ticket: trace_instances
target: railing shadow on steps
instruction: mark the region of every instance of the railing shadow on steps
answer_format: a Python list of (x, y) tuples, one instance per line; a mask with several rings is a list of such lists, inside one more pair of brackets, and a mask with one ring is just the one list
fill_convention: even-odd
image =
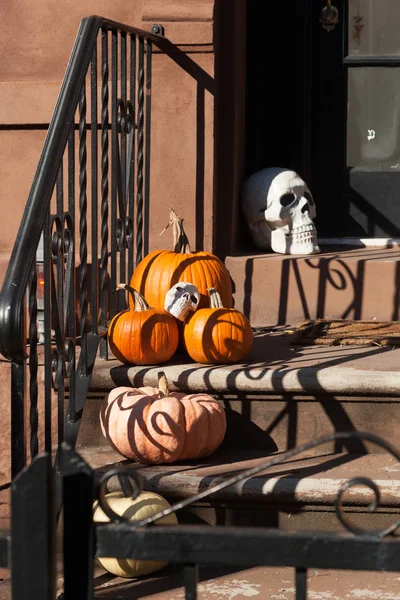
[[(153, 46), (192, 76), (200, 87), (213, 93), (213, 79), (186, 55), (164, 37), (161, 26), (153, 27), (154, 33), (127, 26), (93, 15), (82, 21), (75, 41), (8, 267), (0, 296), (0, 351), (11, 363), (11, 429), (12, 479), (42, 450), (51, 454), (53, 446), (65, 441), (74, 447), (97, 351), (103, 359), (107, 357), (107, 345), (104, 336), (109, 319), (126, 306), (123, 294), (115, 289), (118, 282), (129, 280), (135, 266), (148, 251), (149, 235), (151, 116)], [(29, 429), (24, 425), (29, 410)], [(68, 402), (65, 393), (66, 385), (69, 391)]]
[[(258, 465), (226, 478), (194, 496), (178, 501), (170, 507), (137, 521), (130, 521), (129, 509), (126, 516), (117, 515), (108, 503), (106, 486), (114, 476), (118, 478), (123, 495), (134, 498), (140, 493), (143, 481), (136, 473), (123, 467), (110, 470), (98, 477), (74, 449), (64, 442), (60, 449), (63, 490), (63, 600), (93, 599), (93, 559), (114, 556), (119, 559), (157, 560), (178, 565), (182, 568), (183, 584), (186, 600), (197, 600), (199, 566), (229, 567), (238, 570), (258, 566), (292, 567), (294, 571), (294, 592), (297, 600), (308, 599), (308, 569), (400, 572), (398, 527), (400, 522), (393, 513), (393, 522), (381, 529), (371, 530), (354, 524), (345, 513), (346, 495), (353, 487), (363, 485), (371, 492), (369, 509), (372, 513), (380, 503), (380, 490), (377, 483), (366, 477), (356, 477), (340, 484), (334, 505), (337, 517), (347, 532), (306, 531), (288, 532), (262, 527), (175, 525), (152, 526), (173, 511), (179, 516), (180, 510), (233, 486), (237, 486), (273, 467), (327, 442), (357, 439), (379, 446), (400, 463), (400, 454), (394, 447), (375, 435), (357, 432), (341, 432), (314, 440), (278, 456), (268, 457)], [(55, 600), (55, 507), (54, 490), (55, 474), (51, 466), (51, 456), (45, 453), (36, 457), (13, 482), (12, 495), (13, 520), (11, 549), (9, 537), (0, 535), (0, 565), (16, 564), (18, 568), (12, 571), (13, 599), (42, 598)], [(100, 504), (109, 522), (94, 523), (92, 515), (95, 500)], [(140, 585), (135, 591), (140, 595)]]

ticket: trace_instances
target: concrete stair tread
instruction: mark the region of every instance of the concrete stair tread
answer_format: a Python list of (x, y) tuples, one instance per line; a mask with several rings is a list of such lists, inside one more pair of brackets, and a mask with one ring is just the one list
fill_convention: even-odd
[(301, 394), (328, 393), (342, 395), (369, 395), (384, 396), (397, 395), (400, 388), (400, 347), (354, 347), (300, 346), (291, 343), (291, 334), (285, 333), (287, 329), (278, 328), (255, 336), (253, 350), (245, 363), (229, 365), (202, 365), (194, 362), (186, 355), (178, 355), (167, 364), (147, 367), (143, 366), (125, 365), (114, 359), (96, 361), (91, 384), (91, 390), (107, 390), (119, 386), (157, 386), (158, 372), (162, 369), (167, 375), (171, 390), (218, 393), (265, 394), (294, 393)]
[[(400, 348), (356, 347), (294, 346), (285, 330), (276, 330), (256, 336), (250, 363), (229, 365), (201, 365), (190, 361), (182, 354), (167, 364), (148, 367), (125, 365), (116, 360), (97, 360), (93, 374), (90, 398), (86, 405), (79, 445), (98, 447), (106, 443), (99, 426), (100, 403), (109, 390), (117, 386), (138, 387), (145, 385), (158, 386), (158, 371), (165, 371), (171, 389), (188, 393), (205, 392), (219, 398), (227, 410), (228, 427), (225, 441), (234, 451), (239, 448), (261, 449), (265, 455), (303, 444), (336, 431), (367, 431), (389, 441), (398, 439), (400, 401)], [(360, 454), (365, 450), (359, 439), (345, 445), (348, 452)], [(332, 442), (329, 452), (337, 452), (337, 445)], [(376, 447), (373, 452), (385, 451)]]
[[(381, 492), (381, 506), (398, 507), (400, 503), (400, 465), (392, 456), (385, 454), (374, 454), (356, 455), (347, 453), (331, 454), (321, 452), (318, 456), (299, 456), (285, 461), (218, 493), (212, 496), (216, 501), (227, 500), (245, 500), (270, 503), (297, 503), (311, 505), (323, 504), (332, 506), (338, 490), (345, 482), (354, 477), (363, 476), (374, 480)], [(272, 458), (250, 450), (225, 453), (219, 449), (212, 457), (198, 461), (148, 466), (122, 459), (119, 454), (110, 449), (100, 448), (78, 450), (84, 459), (100, 474), (118, 466), (137, 472), (144, 478), (146, 489), (157, 492), (170, 498), (181, 498), (193, 496), (248, 468), (255, 467)], [(365, 487), (357, 486), (347, 492), (346, 499), (352, 505), (368, 505), (373, 494)], [(116, 480), (114, 486), (110, 485), (110, 490), (118, 488)]]

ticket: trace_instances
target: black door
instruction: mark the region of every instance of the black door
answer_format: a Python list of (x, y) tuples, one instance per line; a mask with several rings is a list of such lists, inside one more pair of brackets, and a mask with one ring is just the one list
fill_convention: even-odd
[[(248, 2), (248, 51), (247, 174), (267, 166), (285, 166), (296, 169), (306, 180), (316, 200), (318, 213), (317, 225), (319, 237), (400, 237), (400, 0), (332, 0), (332, 4), (327, 0), (279, 0)], [(324, 20), (327, 15), (338, 16), (337, 23)]]

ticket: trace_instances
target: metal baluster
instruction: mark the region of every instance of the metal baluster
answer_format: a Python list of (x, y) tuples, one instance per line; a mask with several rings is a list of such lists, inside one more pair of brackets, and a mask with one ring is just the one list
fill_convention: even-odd
[[(120, 223), (120, 237), (119, 248), (120, 254), (119, 258), (120, 262), (120, 273), (119, 282), (127, 282), (126, 275), (126, 198), (125, 194), (126, 186), (126, 148), (127, 136), (126, 123), (128, 116), (126, 108), (127, 92), (127, 45), (126, 34), (121, 32), (121, 97), (125, 110), (125, 123), (121, 123), (121, 146), (120, 159), (121, 179), (120, 194), (122, 191), (123, 197), (119, 199), (119, 203), (123, 204), (123, 211), (119, 213)], [(126, 306), (124, 294), (119, 294), (118, 301), (118, 310), (124, 310)]]
[(19, 600), (27, 598), (45, 600), (54, 600), (56, 596), (56, 547), (55, 538), (56, 526), (54, 506), (54, 481), (50, 454), (36, 456), (25, 471), (18, 477), (13, 479), (12, 486), (12, 533), (11, 562), (13, 567), (11, 571), (11, 595), (14, 600)]
[(38, 358), (37, 354), (38, 338), (37, 315), (37, 280), (36, 261), (34, 261), (29, 289), (29, 342), (30, 346), (29, 355), (29, 373), (30, 377), (29, 382), (30, 412), (30, 455), (31, 461), (38, 453), (38, 382), (37, 378), (38, 368)]
[[(57, 390), (58, 396), (58, 444), (60, 445), (64, 439), (64, 412), (65, 390), (64, 371), (65, 359), (64, 346), (65, 340), (64, 317), (64, 246), (63, 225), (64, 219), (63, 184), (63, 163), (61, 162), (60, 168), (57, 176), (56, 187), (56, 199), (58, 223), (60, 224), (60, 229), (57, 233), (59, 237), (58, 241), (59, 247), (56, 253), (57, 267), (57, 292), (58, 314), (58, 322), (60, 338), (57, 348), (59, 365), (58, 366)], [(55, 310), (54, 304), (52, 309)]]
[(198, 573), (198, 565), (185, 565), (183, 571), (183, 579), (185, 591), (185, 600), (197, 600), (197, 595)]
[(98, 239), (98, 150), (97, 127), (97, 46), (95, 45), (93, 52), (91, 63), (91, 159), (91, 163), (92, 171), (91, 175), (92, 213), (92, 244), (91, 261), (92, 265), (91, 274), (91, 308), (92, 332), (97, 334), (98, 326), (98, 261), (97, 257)]
[(86, 320), (88, 308), (87, 285), (87, 161), (86, 138), (86, 92), (84, 83), (79, 106), (79, 156), (80, 176), (79, 174), (80, 188), (79, 204), (80, 210), (80, 221), (79, 225), (80, 233), (80, 279), (79, 283), (80, 295), (80, 324), (81, 346), (82, 364), (81, 362), (82, 375), (86, 373), (87, 363), (87, 345)]
[[(64, 320), (64, 304), (63, 300), (64, 290), (64, 261), (63, 252), (60, 252), (57, 256), (57, 292), (60, 326), (62, 327)], [(62, 161), (57, 175), (56, 186), (56, 211), (60, 223), (63, 223), (64, 217), (63, 192), (63, 164)], [(61, 234), (60, 241), (61, 246), (63, 243), (63, 237)], [(64, 333), (62, 329), (62, 334)]]
[(111, 162), (112, 166), (111, 181), (111, 285), (110, 308), (111, 317), (115, 315), (118, 308), (118, 304), (117, 300), (119, 293), (115, 291), (117, 283), (117, 167), (117, 146), (118, 142), (117, 119), (117, 76), (118, 58), (117, 53), (118, 49), (117, 32), (112, 30), (111, 45), (111, 59), (112, 63), (111, 68), (111, 98), (112, 142)]
[(136, 104), (136, 36), (131, 34), (130, 39), (130, 99), (133, 111), (132, 116), (134, 126), (132, 134), (132, 139), (131, 160), (127, 168), (130, 172), (128, 180), (129, 184), (127, 192), (128, 206), (128, 216), (130, 220), (131, 229), (128, 247), (128, 280), (130, 280), (132, 276), (134, 267), (133, 252), (134, 251), (133, 244), (134, 229), (133, 225), (135, 221), (134, 210), (134, 183), (135, 161), (135, 118), (136, 112), (135, 108)]
[(67, 289), (66, 328), (66, 335), (68, 336), (71, 347), (68, 357), (69, 397), (68, 420), (74, 420), (76, 412), (76, 324), (75, 308), (76, 304), (75, 279), (75, 136), (74, 123), (72, 123), (68, 143), (68, 209), (70, 232), (69, 230), (70, 241), (70, 246), (68, 250), (68, 260), (70, 267), (70, 271), (67, 267), (66, 280), (67, 278)]
[(60, 459), (63, 476), (64, 531), (63, 540), (64, 574), (64, 600), (93, 600), (93, 557), (94, 553), (93, 510), (93, 492), (94, 486), (93, 473), (89, 467), (70, 446), (64, 443), (60, 453)]
[(137, 197), (136, 236), (136, 267), (143, 258), (143, 171), (144, 139), (144, 41), (142, 37), (138, 37), (138, 42), (138, 115), (137, 160)]
[(43, 274), (44, 278), (43, 301), (44, 329), (44, 379), (45, 429), (45, 451), (50, 453), (52, 446), (52, 359), (51, 304), (50, 279), (51, 257), (51, 233), (50, 228), (49, 207), (44, 221), (43, 234)]
[(150, 202), (150, 152), (151, 130), (151, 95), (152, 73), (152, 42), (147, 39), (146, 52), (146, 112), (145, 135), (145, 178), (144, 183), (145, 187), (144, 192), (144, 255), (147, 255), (149, 251), (149, 224)]
[[(109, 117), (108, 106), (109, 99), (108, 80), (109, 76), (108, 59), (108, 32), (105, 27), (102, 31), (102, 110), (101, 118), (102, 136), (102, 145), (101, 170), (102, 175), (101, 186), (102, 201), (101, 212), (102, 219), (101, 224), (101, 251), (100, 268), (101, 302), (101, 314), (100, 325), (105, 328), (107, 325), (107, 282), (108, 254), (108, 204), (109, 182), (109, 164), (108, 153), (109, 149), (108, 128)], [(102, 339), (100, 343), (100, 354), (101, 358), (106, 359), (108, 355), (107, 348), (107, 339)]]
[(296, 600), (307, 600), (307, 569), (298, 567), (297, 569), (296, 567), (295, 578)]
[(25, 442), (24, 407), (25, 368), (25, 362), (20, 364), (12, 362), (11, 365), (11, 473), (13, 478), (23, 469), (26, 463)]
[[(127, 41), (126, 34), (122, 31), (120, 36), (121, 42), (120, 54), (121, 58), (121, 99), (126, 107), (127, 93)], [(126, 128), (123, 128), (121, 135), (121, 155), (120, 153), (121, 165), (122, 181), (126, 183)]]

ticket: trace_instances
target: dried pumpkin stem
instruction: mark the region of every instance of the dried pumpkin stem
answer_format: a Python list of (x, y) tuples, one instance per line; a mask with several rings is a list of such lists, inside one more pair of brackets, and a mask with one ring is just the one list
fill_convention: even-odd
[(224, 308), (223, 305), (221, 297), (217, 290), (214, 288), (208, 288), (207, 290), (209, 294), (210, 298), (210, 307), (213, 308)]
[(151, 309), (143, 296), (133, 288), (127, 284), (122, 283), (117, 285), (117, 289), (123, 289), (127, 291), (130, 295), (132, 299), (134, 307), (133, 310), (138, 312)]
[(169, 395), (168, 381), (166, 376), (164, 372), (160, 372), (159, 371), (158, 376), (159, 397), (159, 398), (168, 397)]
[(170, 208), (170, 218), (169, 225), (172, 225), (173, 235), (174, 252), (179, 253), (190, 253), (190, 244), (184, 229), (183, 224), (183, 218), (179, 217), (174, 210)]

